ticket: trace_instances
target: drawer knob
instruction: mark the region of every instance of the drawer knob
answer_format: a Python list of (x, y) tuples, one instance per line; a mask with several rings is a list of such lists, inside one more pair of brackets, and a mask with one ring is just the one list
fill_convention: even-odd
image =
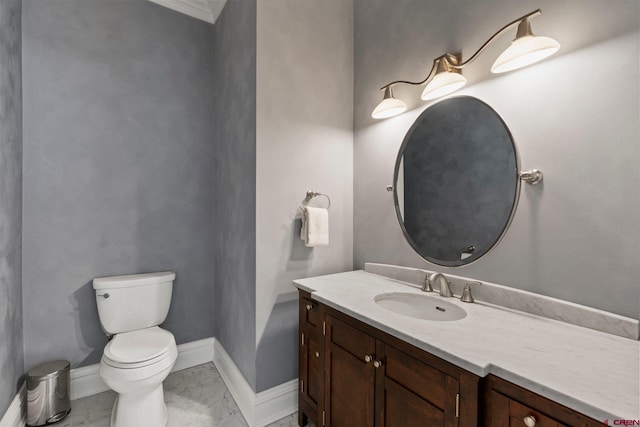
[(524, 417), (523, 421), (526, 426), (529, 427), (535, 427), (537, 421), (535, 417), (529, 415), (529, 416)]
[(306, 307), (307, 310), (311, 310), (313, 308), (312, 304), (307, 304)]
[(369, 355), (365, 355), (364, 357), (364, 361), (367, 363), (371, 362), (373, 360), (373, 356)]
[(377, 360), (373, 362), (374, 367), (376, 368), (380, 368), (383, 364), (384, 363), (380, 360)]

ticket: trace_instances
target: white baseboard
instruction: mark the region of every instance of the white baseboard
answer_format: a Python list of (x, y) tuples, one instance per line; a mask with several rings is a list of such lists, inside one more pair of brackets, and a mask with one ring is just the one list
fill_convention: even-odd
[(70, 375), (70, 399), (74, 400), (97, 394), (109, 390), (109, 387), (104, 382), (100, 376), (99, 371), (99, 364), (94, 364), (83, 367), (72, 369)]
[(219, 342), (215, 339), (214, 346), (214, 357), (213, 362), (234, 399), (247, 423), (250, 427), (254, 426), (255, 414), (255, 393), (231, 358)]
[(217, 339), (214, 343), (214, 364), (233, 397), (247, 423), (251, 427), (262, 427), (296, 412), (298, 407), (297, 395), (298, 391), (298, 383), (296, 379), (256, 394), (253, 390), (231, 358), (224, 349)]
[(298, 380), (294, 379), (288, 382), (264, 391), (257, 394), (255, 402), (255, 427), (263, 427), (285, 417), (294, 413), (298, 410)]
[[(110, 390), (99, 375), (99, 364), (95, 364), (84, 367), (73, 369), (71, 371), (70, 398), (74, 400)], [(171, 372), (178, 371), (213, 361), (213, 348), (214, 338), (207, 338), (183, 344), (177, 345), (178, 354), (176, 362)]]
[(0, 427), (24, 427), (26, 423), (26, 414), (24, 402), (26, 402), (26, 389), (23, 383), (18, 393), (14, 398), (9, 407), (0, 421)]
[(172, 370), (174, 372), (182, 370), (203, 364), (208, 363), (213, 361), (213, 355), (215, 338), (207, 338), (178, 345), (178, 356), (175, 364)]
[[(296, 379), (256, 394), (244, 377), (237, 366), (218, 341), (213, 338), (209, 338), (178, 345), (178, 356), (172, 372), (178, 371), (213, 361), (225, 384), (230, 391), (248, 425), (252, 427), (262, 427), (296, 412), (297, 408), (298, 381)], [(70, 399), (74, 400), (103, 392), (109, 390), (99, 374), (99, 363), (84, 367), (71, 370)], [(24, 384), (0, 421), (0, 427), (21, 427), (25, 426), (26, 410), (26, 392)]]

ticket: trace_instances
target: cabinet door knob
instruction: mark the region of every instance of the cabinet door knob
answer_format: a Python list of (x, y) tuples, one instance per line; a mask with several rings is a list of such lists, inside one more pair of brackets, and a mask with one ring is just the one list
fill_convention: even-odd
[(365, 355), (364, 357), (364, 361), (367, 363), (371, 362), (373, 360), (373, 356), (369, 355)]
[(319, 352), (315, 352), (315, 357), (318, 358), (319, 358), (320, 355)]
[(535, 427), (536, 423), (536, 418), (530, 415), (525, 417), (524, 417), (523, 421), (526, 426), (529, 427)]
[(311, 310), (313, 308), (312, 304), (307, 304), (306, 307), (307, 310)]
[(380, 360), (377, 360), (373, 362), (374, 367), (376, 368), (380, 368), (383, 364), (384, 363)]

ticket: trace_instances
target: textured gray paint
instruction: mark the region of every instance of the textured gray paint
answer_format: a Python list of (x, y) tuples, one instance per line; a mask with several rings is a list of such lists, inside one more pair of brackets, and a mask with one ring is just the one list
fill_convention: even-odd
[(257, 392), (263, 391), (291, 380), (298, 377), (298, 295), (295, 290), (288, 293), (280, 294), (272, 309), (265, 329), (257, 346), (256, 366), (257, 378)]
[(252, 0), (229, 0), (215, 26), (214, 49), (215, 102), (213, 120), (217, 129), (213, 184), (215, 195), (214, 222), (217, 230), (215, 250), (215, 299), (214, 310), (217, 329), (215, 335), (254, 389), (256, 382), (255, 359), (256, 352), (255, 336), (256, 290), (255, 284), (256, 156), (256, 2)]
[(145, 1), (28, 0), (23, 3), (24, 43), (24, 288), (25, 367), (54, 358), (70, 359), (74, 367), (98, 362), (106, 340), (99, 325), (91, 282), (92, 277), (173, 269), (177, 274), (170, 313), (164, 327), (174, 333), (178, 344), (213, 336), (213, 257), (214, 227), (211, 220), (214, 194), (211, 182), (215, 131), (212, 124), (212, 26)]
[[(297, 377), (297, 324), (296, 293), (290, 282), (294, 279), (351, 270), (353, 259), (353, 216), (352, 212), (353, 130), (353, 0), (311, 1), (289, 0), (270, 0), (258, 3), (257, 34), (257, 167), (256, 298), (257, 392), (263, 391)], [(326, 193), (331, 197), (329, 247), (306, 248), (300, 237), (299, 207), (309, 189)], [(311, 201), (310, 205), (327, 206), (326, 200), (320, 197)]]
[[(640, 313), (639, 263), (640, 243), (640, 194), (637, 188), (640, 177), (637, 161), (640, 157), (639, 58), (640, 3), (634, 0), (594, 0), (490, 1), (355, 0), (355, 120), (354, 205), (355, 267), (361, 268), (364, 262), (379, 262), (427, 268), (499, 283), (637, 318)], [(395, 157), (404, 135), (426, 104), (419, 101), (420, 88), (401, 86), (394, 88), (395, 95), (408, 101), (410, 112), (389, 120), (374, 122), (369, 115), (381, 97), (379, 87), (395, 79), (421, 80), (433, 59), (447, 51), (460, 52), (467, 57), (504, 23), (540, 6), (544, 13), (531, 21), (534, 33), (552, 36), (563, 45), (558, 55), (533, 66), (502, 75), (490, 75), (491, 63), (514, 36), (508, 33), (464, 71), (470, 83), (460, 93), (475, 96), (499, 111), (514, 136), (524, 169), (539, 168), (545, 173), (544, 183), (536, 187), (524, 186), (512, 225), (496, 249), (474, 264), (454, 269), (433, 266), (420, 258), (404, 240), (396, 220), (390, 193), (384, 192), (384, 186), (391, 183)], [(601, 60), (616, 57), (616, 67)]]
[(23, 345), (21, 274), (22, 200), (22, 113), (21, 90), (21, 0), (1, 0), (0, 5), (0, 419), (17, 392), (20, 378), (24, 372)]

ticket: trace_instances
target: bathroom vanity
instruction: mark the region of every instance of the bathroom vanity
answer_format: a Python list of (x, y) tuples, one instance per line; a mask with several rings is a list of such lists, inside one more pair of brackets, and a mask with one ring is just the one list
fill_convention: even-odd
[[(294, 281), (299, 290), (299, 424), (304, 425), (310, 420), (317, 426), (469, 426), (599, 426), (606, 420), (640, 418), (638, 380), (638, 341), (588, 329), (480, 302), (465, 304), (454, 298), (443, 298), (433, 293), (428, 295), (410, 284), (362, 271), (357, 271)], [(466, 312), (465, 318), (449, 321), (423, 320), (392, 312), (375, 302), (380, 295), (395, 294), (438, 301), (459, 306)]]
[(405, 426), (477, 426), (478, 409), (479, 377), (321, 303), (313, 301), (309, 293), (300, 290), (300, 350), (299, 354), (300, 384), (300, 425), (306, 425), (306, 418), (310, 418), (317, 426), (388, 426), (392, 425)]

